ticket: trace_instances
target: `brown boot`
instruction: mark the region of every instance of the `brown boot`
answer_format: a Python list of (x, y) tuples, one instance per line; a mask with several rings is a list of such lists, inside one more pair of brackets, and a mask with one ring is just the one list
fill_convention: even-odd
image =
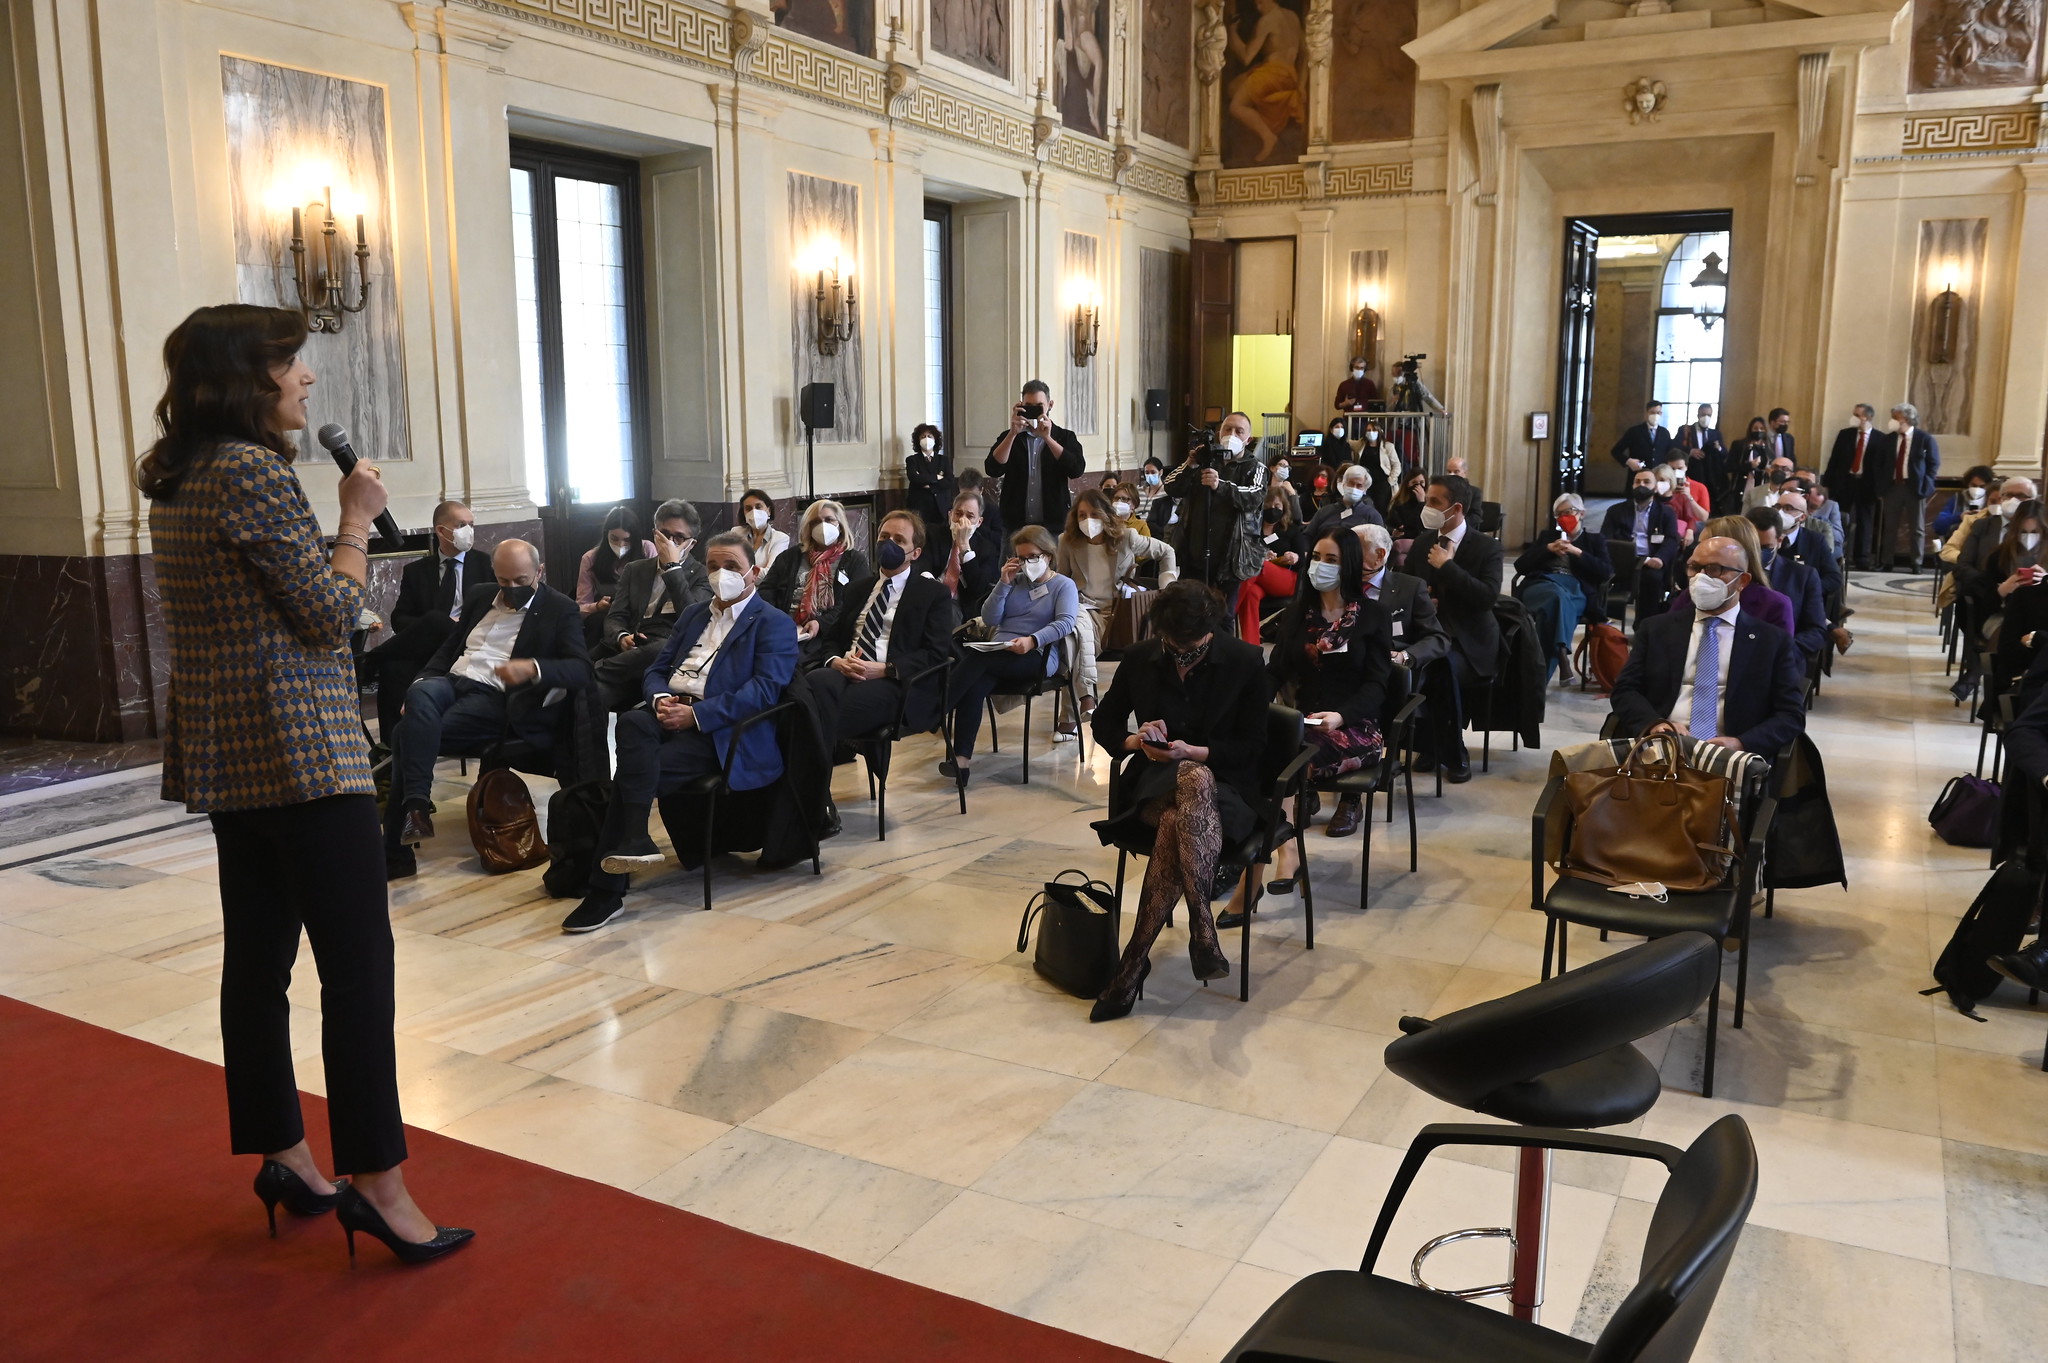
[(1830, 632), (1839, 653), (1846, 654), (1854, 643), (1855, 636), (1846, 626), (1838, 625)]
[(1357, 831), (1363, 821), (1361, 802), (1357, 796), (1345, 796), (1339, 802), (1326, 828), (1326, 834), (1331, 837), (1346, 837)]

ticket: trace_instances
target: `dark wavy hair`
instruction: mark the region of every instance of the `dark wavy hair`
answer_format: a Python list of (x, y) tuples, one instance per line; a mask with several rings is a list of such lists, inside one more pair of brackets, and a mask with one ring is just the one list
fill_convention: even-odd
[[(591, 562), (593, 579), (600, 586), (609, 587), (615, 585), (621, 568), (627, 563), (645, 556), (643, 537), (635, 514), (629, 506), (621, 504), (610, 509), (605, 516)], [(627, 551), (624, 555), (614, 554), (609, 547), (610, 533), (616, 529), (624, 529), (629, 535)]]
[(151, 500), (173, 497), (197, 460), (225, 441), (242, 441), (266, 447), (290, 463), (297, 453), (295, 444), (272, 424), (276, 400), (281, 390), (271, 371), (290, 364), (309, 334), (303, 316), (296, 310), (240, 304), (199, 307), (174, 329), (163, 344), (166, 388), (154, 411), (159, 437), (137, 468), (137, 485)]
[(930, 433), (934, 440), (933, 457), (945, 452), (946, 444), (943, 433), (937, 426), (930, 423), (918, 423), (910, 432), (910, 448), (912, 452), (920, 452), (918, 442), (924, 434)]
[(1158, 591), (1154, 597), (1149, 617), (1156, 638), (1184, 645), (1225, 628), (1229, 620), (1228, 611), (1220, 595), (1199, 580), (1182, 578)]

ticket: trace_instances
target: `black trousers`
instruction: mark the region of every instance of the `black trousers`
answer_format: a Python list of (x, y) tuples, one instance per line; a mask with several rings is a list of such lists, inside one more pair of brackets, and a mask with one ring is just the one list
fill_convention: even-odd
[(1426, 701), (1420, 746), (1427, 756), (1447, 761), (1467, 753), (1464, 732), (1466, 718), (1464, 695), (1467, 689), (1485, 684), (1458, 650), (1454, 647), (1448, 656), (1425, 670), (1421, 686)]
[(1872, 565), (1875, 555), (1874, 551), (1881, 520), (1880, 509), (1874, 497), (1840, 503), (1844, 522), (1844, 535), (1843, 558), (1846, 567), (1867, 568)]
[(292, 1058), (287, 991), (303, 927), (321, 980), (322, 1039), (334, 1173), (348, 1175), (388, 1170), (406, 1159), (395, 1066), (394, 1021), (394, 950), (374, 796), (351, 793), (288, 806), (211, 814), (217, 849), (224, 938), (221, 1017), (232, 1152), (268, 1154), (291, 1148), (305, 1137)]
[(1034, 647), (1029, 653), (986, 652), (969, 650), (952, 673), (953, 734), (954, 754), (969, 758), (973, 756), (984, 707), (991, 694), (1001, 686), (1028, 682), (1044, 677), (1047, 663), (1043, 649)]
[(625, 893), (631, 877), (602, 871), (601, 859), (625, 846), (634, 837), (646, 834), (652, 807), (662, 795), (672, 793), (694, 779), (720, 772), (723, 766), (712, 739), (700, 730), (666, 731), (647, 709), (634, 709), (619, 715), (616, 732), (617, 764), (611, 797), (588, 884), (590, 893)]
[(378, 733), (381, 742), (389, 746), (394, 740), (406, 691), (457, 623), (439, 612), (429, 612), (364, 655), (364, 678), (378, 683), (377, 701)]
[(828, 665), (807, 674), (816, 701), (823, 738), (828, 753), (843, 739), (860, 737), (893, 723), (903, 689), (901, 681), (886, 677), (856, 683)]

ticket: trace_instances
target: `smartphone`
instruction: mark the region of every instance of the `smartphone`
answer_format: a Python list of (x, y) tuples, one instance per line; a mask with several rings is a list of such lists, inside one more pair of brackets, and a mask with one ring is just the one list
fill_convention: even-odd
[(1044, 415), (1044, 407), (1042, 403), (1033, 402), (1021, 404), (1019, 409), (1025, 420), (1034, 421), (1042, 419)]
[(1160, 742), (1147, 738), (1141, 737), (1141, 745), (1147, 747), (1159, 749), (1164, 749), (1171, 746), (1171, 740), (1164, 742)]
[(1312, 716), (1308, 716), (1303, 719), (1304, 725), (1314, 727), (1322, 727), (1325, 722)]

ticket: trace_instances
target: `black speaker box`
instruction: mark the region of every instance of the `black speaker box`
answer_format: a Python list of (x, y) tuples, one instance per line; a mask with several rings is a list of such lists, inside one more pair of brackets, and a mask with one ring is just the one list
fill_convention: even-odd
[(1145, 400), (1145, 416), (1148, 421), (1164, 421), (1167, 417), (1167, 391), (1162, 389), (1147, 389)]
[(800, 418), (806, 426), (815, 429), (829, 429), (835, 425), (835, 387), (829, 381), (806, 384), (800, 391)]

